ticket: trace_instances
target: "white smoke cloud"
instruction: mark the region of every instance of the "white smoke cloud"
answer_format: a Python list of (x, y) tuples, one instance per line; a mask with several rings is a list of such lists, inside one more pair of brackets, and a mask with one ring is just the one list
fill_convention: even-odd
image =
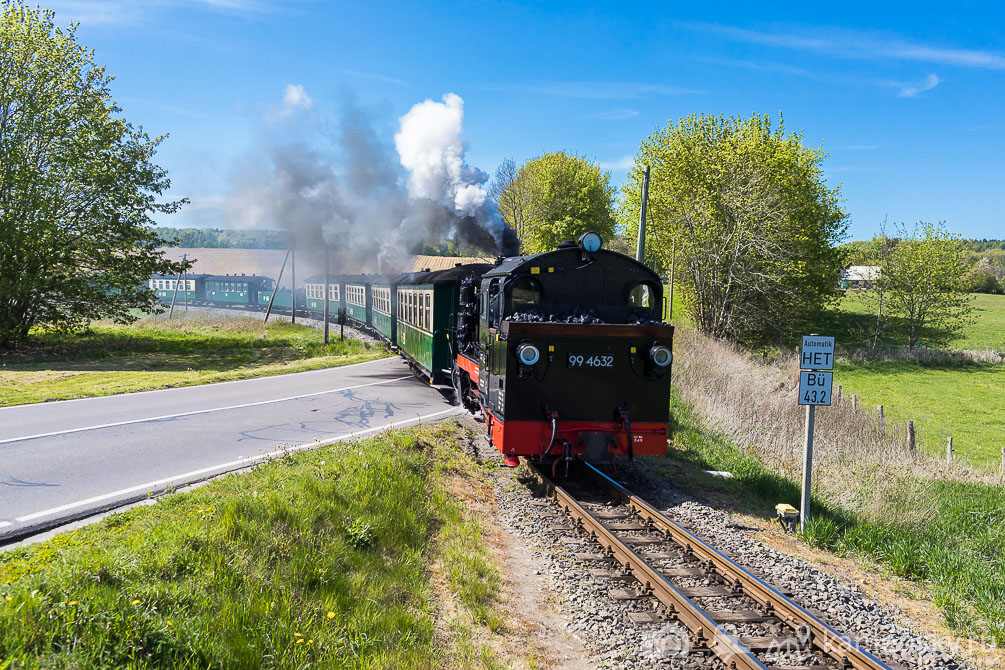
[(410, 111), (400, 118), (400, 131), (395, 134), (395, 145), (402, 165), (410, 172), (408, 182), (409, 194), (415, 198), (426, 198), (453, 209), (459, 216), (475, 216), (489, 197), (482, 186), (488, 178), (488, 174), (464, 164), (465, 141), (463, 137), (463, 99), (454, 93), (444, 94), (442, 103), (428, 99), (413, 106)]

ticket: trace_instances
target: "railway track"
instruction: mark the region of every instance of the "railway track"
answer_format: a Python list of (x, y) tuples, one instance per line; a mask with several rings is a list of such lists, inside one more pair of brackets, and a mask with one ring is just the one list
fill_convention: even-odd
[(664, 607), (628, 614), (636, 624), (657, 623), (672, 619), (687, 628), (689, 640), (667, 642), (668, 655), (692, 658), (696, 656), (715, 657), (730, 669), (821, 670), (896, 670), (906, 667), (887, 664), (767, 583), (751, 573), (597, 469), (584, 463), (584, 477), (559, 486), (542, 468), (531, 467), (550, 495), (572, 517), (576, 527), (600, 546), (600, 552), (581, 552), (575, 557), (596, 564), (590, 576), (611, 582), (610, 596), (617, 600), (655, 599)]

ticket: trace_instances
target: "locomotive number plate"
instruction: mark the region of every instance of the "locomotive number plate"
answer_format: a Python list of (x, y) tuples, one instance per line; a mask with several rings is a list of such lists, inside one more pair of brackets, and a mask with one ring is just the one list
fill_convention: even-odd
[(568, 364), (570, 368), (588, 367), (591, 368), (614, 368), (614, 356), (610, 354), (569, 353), (568, 356)]

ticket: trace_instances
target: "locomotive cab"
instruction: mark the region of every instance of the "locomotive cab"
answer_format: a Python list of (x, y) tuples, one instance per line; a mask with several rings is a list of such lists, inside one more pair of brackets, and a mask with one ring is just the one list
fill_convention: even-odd
[(599, 243), (564, 243), (552, 252), (506, 259), (481, 276), (478, 294), (479, 340), (461, 366), (472, 372), (489, 439), (514, 465), (520, 455), (544, 458), (582, 456), (590, 460), (607, 460), (614, 454), (636, 455), (665, 452), (668, 432), (670, 376), (673, 327), (662, 322), (663, 290), (659, 277), (641, 263), (621, 254), (601, 249)]

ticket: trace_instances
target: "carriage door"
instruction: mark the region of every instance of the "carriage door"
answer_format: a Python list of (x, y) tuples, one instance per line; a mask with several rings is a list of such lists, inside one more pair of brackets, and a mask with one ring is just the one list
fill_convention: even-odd
[(493, 320), (493, 313), (498, 314), (493, 308), (493, 303), (497, 298), (499, 291), (499, 279), (493, 279), (484, 283), (480, 292), (481, 304), (481, 339), (479, 351), (479, 392), (486, 406), (494, 409), (494, 404), (490, 389), (496, 384), (492, 378), (493, 346), (495, 339), (495, 329), (497, 325)]

